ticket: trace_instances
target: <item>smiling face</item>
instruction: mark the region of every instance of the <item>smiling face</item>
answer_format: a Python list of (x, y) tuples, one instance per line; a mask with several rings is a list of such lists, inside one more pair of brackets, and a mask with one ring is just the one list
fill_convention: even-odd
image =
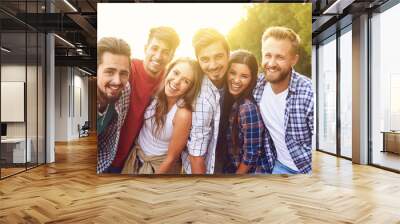
[(105, 52), (102, 56), (101, 64), (99, 64), (97, 72), (97, 82), (98, 96), (108, 102), (115, 102), (119, 97), (129, 78), (130, 68), (130, 62), (128, 57), (124, 55), (113, 54), (109, 52)]
[(156, 38), (152, 38), (145, 47), (145, 50), (144, 67), (147, 73), (155, 77), (159, 75), (161, 71), (165, 69), (166, 65), (170, 62), (173, 57), (174, 52), (173, 51), (168, 45), (166, 42)]
[(298, 59), (298, 55), (293, 52), (292, 45), (289, 40), (279, 40), (271, 37), (266, 39), (266, 40), (262, 42), (262, 65), (265, 72), (265, 76), (266, 80), (274, 84), (279, 83), (287, 79), (290, 74), (292, 67), (296, 64)]
[(177, 100), (178, 99), (185, 95), (188, 91), (193, 85), (194, 79), (194, 73), (192, 69), (191, 65), (185, 62), (181, 62), (174, 65), (174, 66), (169, 72), (166, 76), (165, 83), (165, 90), (164, 88), (165, 93), (168, 98)]
[(224, 81), (224, 76), (226, 71), (228, 67), (229, 57), (226, 50), (221, 42), (215, 42), (200, 50), (197, 55), (198, 61), (203, 72), (204, 72), (217, 88), (222, 88)]
[(232, 63), (230, 69), (228, 70), (227, 81), (228, 88), (231, 95), (235, 98), (236, 98), (248, 88), (250, 84), (252, 79), (251, 72), (249, 68), (246, 64), (234, 63)]

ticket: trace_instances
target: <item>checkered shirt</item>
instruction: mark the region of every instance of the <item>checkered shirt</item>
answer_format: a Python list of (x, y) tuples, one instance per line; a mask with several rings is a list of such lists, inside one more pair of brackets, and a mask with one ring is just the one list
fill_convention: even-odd
[(200, 93), (196, 100), (194, 110), (192, 116), (192, 126), (191, 131), (187, 145), (187, 147), (182, 153), (182, 163), (186, 174), (191, 174), (191, 164), (188, 158), (189, 154), (193, 156), (203, 156), (205, 160), (206, 170), (206, 174), (214, 174), (215, 158), (215, 153), (218, 135), (220, 116), (220, 94), (218, 90), (208, 78), (207, 76), (204, 76)]
[[(311, 153), (313, 129), (314, 125), (313, 121), (314, 111), (314, 99), (311, 80), (303, 75), (297, 73), (293, 70), (291, 75), (291, 79), (289, 85), (284, 118), (285, 140), (287, 147), (296, 167), (299, 169), (300, 173), (311, 173), (312, 169), (312, 155)], [(267, 128), (264, 135), (264, 149), (268, 160), (268, 164), (265, 168), (269, 173), (272, 172), (273, 167), (277, 157), (276, 150), (271, 137)], [(258, 79), (257, 84), (253, 92), (257, 104), (261, 107), (260, 103), (266, 83), (265, 77), (263, 73), (261, 73)]]
[[(265, 166), (268, 162), (263, 150), (263, 145), (264, 125), (257, 104), (249, 99), (245, 99), (240, 102), (236, 102), (233, 104), (229, 118), (229, 127), (226, 131), (227, 146), (229, 161), (231, 165), (224, 168), (224, 171), (228, 173), (235, 173), (240, 163), (244, 163), (246, 165), (251, 166), (248, 173), (266, 173)], [(233, 155), (233, 138), (232, 140), (233, 129), (239, 130), (238, 131), (237, 147), (239, 147), (239, 155)], [(237, 116), (238, 119), (237, 126), (234, 125), (234, 120)]]
[(97, 136), (98, 141), (97, 168), (97, 173), (101, 173), (105, 171), (111, 164), (116, 154), (120, 134), (120, 130), (124, 122), (127, 113), (129, 108), (130, 96), (131, 88), (128, 82), (125, 88), (124, 88), (120, 97), (115, 104), (115, 110), (117, 114), (117, 117), (114, 117), (107, 127), (106, 127), (102, 133)]

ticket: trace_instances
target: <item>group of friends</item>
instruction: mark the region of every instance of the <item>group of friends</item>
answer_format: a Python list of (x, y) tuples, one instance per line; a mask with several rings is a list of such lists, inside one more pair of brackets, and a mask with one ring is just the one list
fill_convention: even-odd
[(198, 30), (192, 39), (196, 59), (184, 57), (174, 58), (174, 54), (180, 42), (179, 36), (173, 28), (164, 26), (151, 28), (144, 50), (144, 59), (131, 59), (131, 49), (124, 40), (112, 37), (101, 38), (97, 46), (97, 95), (98, 173), (149, 174), (292, 174), (307, 174), (312, 172), (311, 162), (312, 158), (311, 151), (313, 127), (314, 105), (312, 85), (310, 79), (296, 72), (294, 68), (299, 58), (300, 37), (290, 28), (277, 26), (266, 28), (261, 39), (261, 62), (260, 67), (254, 54), (242, 48), (231, 52), (227, 41), (223, 35), (213, 28), (203, 28)]

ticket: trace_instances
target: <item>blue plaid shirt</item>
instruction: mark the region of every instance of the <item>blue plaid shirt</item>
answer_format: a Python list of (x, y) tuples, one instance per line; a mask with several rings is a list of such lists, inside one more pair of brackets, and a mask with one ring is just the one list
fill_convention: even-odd
[[(312, 143), (314, 107), (314, 100), (311, 80), (304, 76), (293, 71), (292, 70), (291, 78), (288, 89), (288, 94), (286, 100), (286, 105), (284, 118), (285, 136), (285, 141), (290, 154), (294, 163), (301, 173), (311, 173), (312, 169), (312, 155), (311, 151)], [(270, 173), (272, 172), (277, 156), (275, 147), (269, 132), (267, 128), (265, 128), (263, 145), (268, 161), (266, 169)], [(256, 101), (259, 107), (261, 107), (260, 102), (263, 94), (264, 88), (267, 82), (263, 73), (261, 73), (258, 79), (257, 84), (253, 92)]]
[[(235, 173), (241, 162), (251, 167), (247, 173), (267, 173), (264, 168), (267, 161), (265, 154), (262, 150), (263, 144), (264, 126), (261, 115), (257, 106), (256, 103), (249, 99), (245, 99), (240, 102), (236, 102), (233, 104), (229, 118), (229, 126), (227, 131), (226, 129), (226, 136), (228, 152), (230, 163), (227, 167), (224, 168), (224, 172), (229, 173)], [(239, 155), (235, 155), (234, 150), (233, 137), (232, 139), (234, 129), (238, 131), (238, 137), (236, 145), (239, 150)], [(234, 119), (238, 119), (236, 126), (234, 120)]]

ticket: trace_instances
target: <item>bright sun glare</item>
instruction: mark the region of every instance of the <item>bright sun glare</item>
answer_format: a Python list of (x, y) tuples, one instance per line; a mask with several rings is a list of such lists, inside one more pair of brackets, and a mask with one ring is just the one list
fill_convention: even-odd
[(102, 3), (98, 5), (98, 31), (97, 36), (98, 40), (103, 37), (116, 37), (121, 38), (128, 42), (132, 50), (132, 56), (135, 58), (143, 59), (144, 55), (144, 46), (147, 40), (148, 32), (152, 27), (161, 26), (171, 26), (176, 30), (180, 38), (181, 42), (175, 54), (175, 57), (184, 56), (194, 57), (194, 51), (191, 42), (194, 33), (200, 28), (211, 27), (216, 29), (226, 36), (231, 28), (244, 16), (246, 15), (245, 4), (238, 4), (234, 3), (228, 4), (224, 3), (216, 4), (209, 4), (199, 3), (193, 4), (171, 3), (166, 4), (146, 3), (130, 3), (118, 4), (106, 3)]

